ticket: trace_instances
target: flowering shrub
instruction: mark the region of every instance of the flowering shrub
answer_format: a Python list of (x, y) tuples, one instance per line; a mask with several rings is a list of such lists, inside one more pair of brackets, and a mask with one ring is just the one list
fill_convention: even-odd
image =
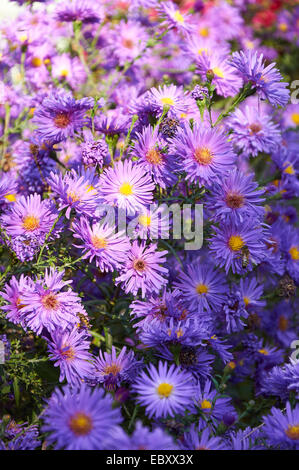
[(0, 130), (1, 134), (0, 214), (0, 341), (1, 449), (97, 449), (202, 450), (299, 449), (299, 363), (296, 353), (299, 337), (297, 286), (299, 282), (299, 237), (297, 221), (298, 194), (299, 108), (292, 82), (298, 77), (299, 9), (295, 1), (199, 1), (127, 0), (18, 1), (17, 18), (1, 20)]

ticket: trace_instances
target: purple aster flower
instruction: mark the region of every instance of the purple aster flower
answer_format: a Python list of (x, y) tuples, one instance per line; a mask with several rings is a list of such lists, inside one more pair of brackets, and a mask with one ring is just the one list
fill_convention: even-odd
[(23, 262), (32, 260), (39, 250), (41, 246), (41, 238), (37, 236), (31, 235), (25, 234), (27, 235), (22, 235), (15, 237), (10, 241), (9, 245), (16, 255), (19, 260)]
[(121, 209), (126, 210), (128, 215), (134, 215), (136, 211), (144, 209), (144, 207), (152, 202), (153, 196), (154, 185), (149, 175), (145, 174), (142, 167), (139, 165), (134, 164), (130, 161), (127, 160), (123, 162), (119, 161), (114, 166), (114, 168), (110, 168), (104, 171), (100, 178), (102, 195), (105, 202), (110, 205), (117, 206)]
[(54, 193), (59, 197), (59, 210), (66, 208), (66, 217), (69, 218), (73, 208), (79, 214), (85, 215), (91, 217), (95, 217), (95, 213), (98, 206), (102, 200), (100, 192), (100, 182), (98, 177), (95, 172), (95, 169), (89, 169), (85, 170), (81, 168), (77, 172), (73, 169), (65, 174), (57, 173), (56, 174), (52, 172), (47, 180)]
[(108, 146), (102, 138), (101, 140), (95, 141), (92, 140), (84, 142), (81, 146), (82, 158), (83, 164), (87, 166), (94, 166), (99, 165), (101, 168), (108, 154)]
[(164, 188), (173, 186), (177, 180), (177, 177), (174, 173), (176, 169), (176, 163), (173, 156), (167, 154), (163, 148), (166, 145), (158, 139), (158, 126), (153, 130), (151, 126), (148, 126), (142, 129), (142, 133), (136, 133), (136, 139), (134, 143), (134, 148), (132, 152), (133, 155), (139, 158), (138, 163), (144, 167), (145, 171), (151, 175), (155, 183)]
[(178, 281), (174, 281), (174, 285), (177, 289), (178, 294), (180, 294), (188, 310), (192, 312), (203, 313), (203, 311), (211, 312), (219, 310), (226, 297), (227, 285), (224, 275), (216, 270), (213, 267), (206, 264), (195, 264), (188, 267), (186, 273), (180, 273)]
[(74, 237), (83, 243), (82, 245), (74, 245), (83, 250), (84, 258), (88, 258), (90, 262), (95, 258), (96, 267), (99, 267), (102, 272), (111, 271), (120, 268), (127, 258), (127, 254), (130, 249), (130, 244), (128, 238), (122, 233), (115, 233), (115, 228), (100, 222), (94, 223), (91, 227), (87, 219), (81, 217), (79, 221), (74, 221), (72, 225), (72, 229), (74, 233)]
[(146, 329), (148, 325), (152, 326), (152, 324), (156, 322), (160, 325), (169, 318), (174, 318), (181, 320), (191, 315), (186, 309), (180, 298), (176, 293), (168, 292), (165, 288), (160, 296), (154, 295), (150, 296), (144, 301), (134, 300), (130, 306), (132, 310), (131, 315), (140, 321), (133, 326), (136, 328)]
[(188, 125), (178, 131), (172, 143), (172, 150), (180, 159), (178, 163), (182, 172), (184, 170), (187, 174), (186, 178), (192, 182), (206, 183), (210, 184), (217, 179), (221, 179), (223, 175), (230, 169), (235, 161), (236, 156), (233, 151), (232, 146), (227, 140), (225, 135), (214, 129), (207, 129), (195, 123), (192, 130)]
[(131, 293), (136, 296), (140, 288), (142, 297), (143, 297), (148, 293), (158, 293), (163, 286), (167, 284), (167, 280), (162, 276), (168, 274), (168, 269), (164, 267), (160, 266), (160, 264), (165, 262), (167, 251), (157, 251), (157, 244), (153, 244), (146, 246), (145, 242), (139, 243), (135, 240), (132, 245), (131, 249), (127, 255), (127, 259), (120, 271), (120, 276), (115, 280), (116, 284), (120, 284), (126, 293)]
[(200, 436), (198, 429), (197, 430), (194, 423), (188, 432), (184, 434), (184, 438), (182, 446), (184, 450), (227, 450), (224, 441), (219, 437), (211, 436), (211, 432), (209, 428), (204, 429)]
[(155, 322), (146, 326), (140, 333), (140, 340), (147, 346), (157, 348), (163, 357), (169, 359), (167, 352), (160, 348), (160, 346), (167, 346), (168, 350), (173, 345), (194, 346), (203, 345), (203, 340), (208, 337), (206, 326), (202, 320), (194, 319), (178, 320), (174, 318), (170, 318), (161, 324)]
[(56, 5), (55, 12), (54, 11), (55, 17), (58, 21), (72, 22), (75, 21), (81, 21), (84, 23), (97, 23), (102, 21), (104, 15), (102, 8), (99, 4), (95, 4), (93, 0), (72, 0), (67, 4), (63, 1)]
[(191, 405), (194, 391), (194, 386), (192, 381), (192, 377), (189, 373), (182, 371), (173, 364), (168, 368), (167, 363), (159, 362), (158, 369), (152, 364), (149, 365), (148, 369), (149, 376), (143, 371), (132, 387), (137, 394), (137, 402), (146, 407), (146, 414), (150, 417), (154, 416), (158, 418), (160, 417), (173, 416), (176, 414), (184, 414), (187, 406)]
[(170, 86), (165, 85), (162, 87), (155, 88), (151, 88), (148, 93), (148, 97), (147, 97), (153, 108), (153, 111), (158, 115), (156, 116), (161, 116), (163, 112), (163, 109), (168, 108), (168, 116), (173, 117), (178, 117), (180, 114), (185, 112), (185, 99), (188, 92), (184, 92), (183, 87), (178, 87), (174, 84), (168, 85)]
[(255, 277), (248, 277), (240, 280), (240, 285), (239, 289), (245, 304), (246, 308), (257, 307), (263, 307), (266, 305), (266, 301), (260, 300), (263, 294), (264, 289), (263, 285), (258, 283)]
[(7, 425), (4, 431), (5, 436), (9, 438), (9, 442), (8, 442), (6, 447), (3, 442), (3, 449), (1, 449), (1, 440), (0, 443), (0, 450), (34, 450), (41, 445), (41, 441), (38, 439), (39, 435), (37, 426), (33, 425), (29, 426), (28, 427), (26, 422), (20, 425), (11, 420)]
[(242, 110), (237, 108), (228, 120), (228, 126), (232, 129), (231, 140), (238, 150), (240, 150), (245, 157), (257, 156), (259, 152), (269, 153), (277, 149), (281, 141), (281, 133), (278, 125), (273, 123), (268, 115), (264, 113), (260, 113), (255, 107), (247, 106)]
[(127, 62), (140, 60), (139, 55), (143, 58), (145, 54), (144, 51), (147, 45), (148, 35), (147, 31), (139, 22), (130, 20), (126, 21), (122, 20), (116, 24), (113, 30), (109, 32), (108, 41), (109, 45), (108, 46), (109, 53), (116, 59), (120, 66), (124, 66)]
[(88, 123), (84, 117), (86, 112), (86, 111), (92, 108), (94, 104), (93, 98), (83, 98), (79, 100), (75, 100), (71, 93), (65, 92), (64, 90), (60, 90), (53, 93), (43, 100), (41, 104), (35, 109), (33, 121), (37, 126), (37, 134), (43, 139), (52, 142), (59, 142), (75, 135), (75, 131), (79, 130)]
[(210, 211), (213, 219), (218, 221), (231, 219), (236, 222), (241, 222), (248, 217), (262, 217), (265, 211), (261, 204), (265, 199), (261, 197), (264, 193), (264, 190), (258, 189), (258, 183), (253, 180), (253, 174), (246, 175), (237, 169), (233, 169), (220, 183), (216, 181), (213, 185), (213, 190), (210, 195), (207, 196), (207, 207)]
[(30, 278), (21, 274), (19, 280), (14, 276), (12, 276), (11, 280), (4, 286), (4, 290), (0, 294), (7, 303), (0, 308), (6, 313), (6, 318), (11, 322), (16, 324), (20, 324), (24, 327), (25, 326), (22, 317), (22, 309), (24, 306), (21, 302), (21, 298), (24, 292), (33, 282)]
[(182, 14), (172, 1), (167, 1), (160, 4), (158, 9), (160, 14), (165, 18), (165, 25), (169, 28), (174, 28), (180, 32), (189, 34), (195, 31), (195, 25), (189, 21), (190, 15)]
[(55, 361), (54, 366), (60, 368), (60, 374), (59, 381), (62, 382), (65, 378), (70, 385), (79, 385), (92, 374), (92, 366), (91, 362), (94, 357), (88, 352), (90, 345), (90, 341), (86, 335), (85, 331), (78, 332), (76, 328), (70, 331), (66, 331), (58, 328), (51, 333), (51, 339), (48, 343), (49, 358), (53, 361)]
[(289, 397), (292, 390), (296, 392), (298, 398), (299, 388), (299, 362), (293, 362), (280, 366), (274, 366), (270, 371), (266, 370), (261, 376), (260, 381), (260, 393), (265, 395), (276, 396), (280, 398), (281, 400), (286, 401)]
[(100, 351), (99, 357), (95, 359), (94, 366), (93, 375), (99, 383), (103, 383), (106, 389), (110, 391), (114, 390), (120, 386), (122, 382), (132, 382), (143, 365), (142, 361), (138, 361), (135, 359), (133, 351), (126, 352), (126, 347), (123, 347), (119, 354), (117, 355), (115, 347), (113, 345), (111, 353), (109, 353)]
[[(53, 202), (49, 200), (41, 200), (41, 196), (37, 194), (26, 196), (22, 196), (12, 205), (10, 206), (8, 211), (2, 215), (1, 220), (7, 234), (13, 237), (22, 236), (28, 236), (39, 240), (41, 246), (45, 239), (45, 237), (52, 227), (57, 217), (58, 213)], [(51, 238), (55, 233), (55, 231), (51, 233)]]
[(22, 313), (22, 319), (28, 327), (38, 334), (45, 328), (50, 332), (55, 330), (58, 327), (64, 327), (73, 326), (78, 322), (77, 313), (87, 314), (81, 304), (78, 294), (69, 289), (66, 291), (62, 289), (69, 285), (72, 281), (63, 281), (64, 270), (59, 272), (51, 268), (45, 271), (43, 279), (38, 279), (33, 283), (26, 287), (21, 296)]
[(230, 294), (223, 306), (222, 310), (219, 317), (222, 321), (222, 317), (224, 317), (226, 332), (230, 334), (230, 333), (239, 331), (243, 329), (246, 324), (242, 321), (248, 317), (248, 313), (245, 307), (245, 302), (242, 297), (241, 293), (238, 290), (234, 289)]
[(105, 441), (107, 438), (107, 434), (121, 422), (120, 409), (112, 409), (112, 399), (109, 395), (104, 396), (104, 391), (99, 388), (91, 389), (85, 385), (83, 383), (78, 391), (66, 385), (62, 391), (56, 389), (48, 402), (48, 406), (43, 415), (44, 424), (41, 431), (50, 433), (46, 440), (50, 443), (53, 443), (55, 449), (77, 450), (100, 450), (105, 448)]
[(263, 431), (270, 445), (280, 449), (299, 450), (299, 404), (292, 410), (289, 401), (286, 405), (286, 411), (284, 412), (277, 408), (273, 407), (269, 415), (264, 417), (264, 424)]
[(233, 96), (237, 94), (241, 88), (242, 82), (229, 62), (227, 56), (221, 53), (212, 52), (208, 53), (204, 52), (198, 56), (196, 61), (199, 73), (203, 81), (206, 81), (208, 76), (212, 78), (212, 83), (216, 88), (217, 94), (224, 97)]
[(0, 202), (15, 202), (17, 198), (16, 199), (17, 187), (17, 182), (14, 174), (12, 174), (9, 172), (4, 173), (4, 171), (0, 177)]
[(213, 426), (218, 427), (219, 422), (223, 421), (223, 417), (228, 413), (234, 413), (235, 411), (231, 403), (231, 398), (218, 394), (216, 390), (212, 388), (212, 384), (210, 380), (207, 380), (203, 386), (197, 385), (195, 392), (194, 403), (195, 407), (199, 409), (203, 415), (210, 420)]
[(107, 445), (107, 449), (112, 450), (176, 450), (177, 446), (175, 445), (172, 437), (164, 432), (161, 428), (154, 428), (151, 432), (149, 428), (142, 425), (141, 421), (137, 421), (136, 424), (135, 429), (131, 436), (127, 435), (120, 426), (113, 430), (113, 436), (111, 436), (111, 442)]
[[(265, 244), (268, 240), (266, 231), (262, 224), (253, 219), (249, 219), (240, 225), (234, 222), (222, 224), (221, 228), (215, 228), (215, 235), (210, 240), (210, 250), (214, 257), (218, 266), (225, 268), (227, 274), (232, 267), (232, 273), (243, 273), (252, 270), (254, 265), (258, 265), (266, 257), (265, 248)], [(244, 264), (244, 257), (246, 257), (246, 267)]]
[(282, 243), (282, 248), (285, 254), (287, 260), (286, 263), (286, 267), (287, 271), (292, 278), (297, 282), (299, 282), (299, 237), (298, 232), (299, 234), (298, 228), (291, 226), (286, 226), (283, 234)]
[(234, 67), (245, 82), (250, 82), (257, 90), (262, 99), (266, 99), (274, 106), (285, 106), (288, 102), (290, 93), (285, 82), (281, 82), (282, 77), (281, 75), (275, 66), (275, 63), (265, 66), (262, 54), (258, 55), (258, 53), (251, 50), (235, 52), (232, 54), (231, 66)]

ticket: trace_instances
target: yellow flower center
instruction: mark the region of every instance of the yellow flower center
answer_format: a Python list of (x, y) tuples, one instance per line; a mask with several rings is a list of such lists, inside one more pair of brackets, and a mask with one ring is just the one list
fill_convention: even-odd
[(176, 335), (178, 339), (183, 336), (184, 332), (183, 332), (182, 328), (180, 328), (176, 331)]
[(224, 77), (223, 71), (220, 68), (216, 67), (212, 69), (215, 75), (221, 78), (225, 78)]
[(290, 164), (284, 169), (284, 173), (291, 175), (294, 175), (295, 173), (294, 169), (292, 165), (293, 164)]
[(161, 97), (161, 102), (165, 105), (173, 106), (174, 104), (174, 100), (172, 98), (168, 97), (163, 97), (162, 99)]
[(69, 75), (69, 71), (66, 69), (62, 69), (60, 73), (60, 76), (65, 77), (67, 77)]
[(80, 412), (78, 412), (72, 416), (69, 422), (69, 426), (75, 435), (80, 436), (86, 435), (89, 434), (93, 427), (91, 418), (87, 414)]
[(151, 224), (151, 217), (146, 215), (142, 215), (138, 217), (140, 218), (138, 219), (140, 224), (147, 227), (148, 226)]
[(244, 242), (241, 236), (236, 235), (232, 235), (229, 240), (229, 246), (232, 251), (240, 251), (243, 246), (244, 246)]
[(201, 295), (201, 294), (205, 294), (208, 293), (208, 287), (204, 284), (198, 284), (196, 287), (196, 292)]
[(107, 247), (107, 241), (103, 238), (98, 237), (96, 236), (92, 236), (91, 239), (91, 241), (93, 245), (96, 249), (103, 249)]
[(133, 189), (132, 185), (126, 182), (122, 184), (119, 189), (120, 194), (125, 195), (123, 196), (128, 196), (133, 194)]
[(299, 259), (299, 251), (297, 246), (292, 246), (289, 251), (289, 253), (292, 259), (296, 261), (298, 261)]
[(259, 349), (258, 352), (263, 355), (267, 355), (270, 353), (265, 349)]
[(207, 400), (203, 400), (201, 403), (201, 408), (204, 409), (211, 409), (212, 407), (212, 406), (211, 402)]
[(250, 304), (250, 299), (248, 297), (244, 296), (243, 298), (245, 306), (248, 306), (249, 302)]
[(203, 27), (199, 29), (199, 34), (204, 37), (208, 37), (209, 35), (209, 29), (207, 27)]
[(67, 345), (63, 345), (62, 348), (61, 355), (66, 359), (64, 360), (70, 361), (74, 359), (75, 357), (75, 352), (73, 348), (71, 346)]
[(8, 194), (4, 196), (6, 197), (5, 198), (10, 202), (15, 202), (16, 200), (16, 195), (14, 194)]
[(146, 155), (146, 160), (150, 163), (154, 165), (158, 165), (162, 163), (163, 160), (160, 152), (154, 148), (150, 148)]
[(281, 30), (279, 31), (286, 32), (288, 29), (288, 25), (285, 23), (280, 23), (278, 26), (278, 28)]
[(296, 425), (289, 425), (287, 430), (285, 432), (288, 437), (293, 440), (298, 440), (299, 438), (299, 424), (294, 424)]
[(113, 363), (110, 365), (105, 367), (104, 372), (105, 375), (113, 374), (111, 375), (115, 376), (120, 372), (121, 368), (118, 364)]
[(228, 364), (228, 367), (233, 370), (234, 369), (236, 368), (236, 363), (234, 361), (230, 361)]
[(67, 193), (67, 197), (70, 199), (71, 199), (72, 202), (75, 202), (80, 201), (80, 196), (74, 192), (72, 191), (71, 191)]
[(173, 387), (173, 385), (166, 383), (161, 383), (157, 388), (157, 392), (161, 399), (162, 398), (168, 398), (171, 394)]
[(209, 149), (206, 147), (199, 147), (201, 148), (197, 148), (194, 153), (194, 157), (197, 162), (203, 165), (208, 165), (212, 160), (213, 156)]
[(288, 319), (283, 315), (282, 314), (279, 318), (278, 324), (280, 331), (286, 331), (288, 327)]
[(48, 310), (57, 310), (57, 309), (59, 306), (59, 302), (54, 293), (49, 293), (44, 296), (41, 301), (45, 309), (46, 308)]
[(179, 11), (176, 11), (174, 15), (174, 18), (177, 22), (182, 24), (185, 21), (183, 16), (182, 15)]
[(299, 113), (294, 113), (291, 115), (292, 121), (295, 123), (293, 124), (299, 125)]
[(42, 61), (39, 57), (33, 57), (31, 61), (31, 65), (34, 67), (36, 67), (36, 68), (41, 66), (43, 62)]
[(29, 231), (33, 231), (39, 227), (39, 218), (36, 217), (32, 215), (27, 215), (23, 220), (23, 227), (24, 229)]

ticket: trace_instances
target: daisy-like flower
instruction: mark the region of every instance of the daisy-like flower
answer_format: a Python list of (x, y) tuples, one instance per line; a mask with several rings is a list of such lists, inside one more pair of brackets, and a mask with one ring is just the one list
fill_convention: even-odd
[(240, 280), (240, 285), (239, 289), (245, 304), (246, 308), (255, 307), (263, 307), (267, 304), (264, 300), (260, 300), (263, 294), (263, 285), (258, 283), (255, 277), (249, 278), (248, 277)]
[(219, 53), (203, 53), (199, 55), (196, 61), (199, 73), (204, 82), (207, 78), (207, 74), (212, 77), (212, 84), (216, 86), (216, 90), (218, 95), (226, 97), (236, 95), (239, 91), (242, 85), (242, 81), (237, 74), (228, 61), (227, 56)]
[(17, 182), (15, 176), (9, 172), (6, 173), (2, 172), (2, 174), (0, 178), (0, 203), (4, 202), (8, 203), (15, 202), (17, 198)]
[(90, 345), (90, 339), (89, 341), (84, 330), (80, 332), (75, 328), (70, 331), (68, 331), (57, 328), (51, 335), (51, 339), (48, 343), (49, 358), (53, 361), (55, 361), (54, 366), (60, 368), (60, 374), (59, 381), (62, 382), (65, 378), (69, 384), (75, 385), (79, 385), (87, 378), (89, 378), (92, 372), (92, 364), (91, 362), (93, 358), (92, 354), (88, 352)]
[(125, 160), (124, 162), (120, 161), (115, 164), (114, 168), (110, 168), (104, 171), (100, 178), (100, 186), (104, 202), (110, 205), (115, 206), (126, 211), (128, 215), (134, 215), (136, 211), (142, 210), (147, 205), (151, 203), (153, 199), (153, 191), (155, 187), (149, 175), (145, 174), (142, 167), (132, 163), (132, 161)]
[(81, 62), (77, 57), (71, 59), (68, 54), (64, 53), (64, 54), (54, 57), (51, 61), (51, 66), (52, 76), (60, 80), (64, 80), (69, 83), (72, 88), (76, 89), (77, 85), (83, 84), (86, 80), (86, 73), (83, 66)]
[(177, 446), (175, 445), (172, 437), (166, 433), (160, 428), (155, 427), (151, 432), (149, 428), (142, 425), (141, 421), (137, 421), (135, 429), (131, 436), (127, 435), (123, 429), (120, 426), (113, 430), (113, 436), (111, 436), (111, 442), (107, 443), (107, 448), (111, 450), (176, 450)]
[(201, 436), (196, 428), (194, 423), (188, 433), (184, 433), (183, 449), (188, 450), (226, 450), (226, 445), (220, 437), (215, 437), (211, 435), (211, 431), (208, 427), (202, 431)]
[(177, 177), (174, 173), (176, 169), (176, 163), (174, 157), (169, 154), (162, 148), (166, 146), (159, 140), (158, 135), (159, 130), (158, 126), (153, 130), (151, 126), (143, 128), (142, 133), (136, 133), (136, 139), (134, 143), (133, 155), (139, 158), (137, 163), (144, 167), (146, 171), (150, 173), (155, 183), (159, 185), (163, 188), (173, 186), (177, 180)]
[(287, 260), (286, 263), (286, 268), (290, 276), (297, 282), (299, 281), (299, 232), (297, 228), (292, 226), (287, 226), (283, 236), (282, 243), (282, 248), (285, 254)]
[(104, 16), (102, 8), (99, 4), (95, 4), (93, 0), (70, 0), (67, 4), (63, 1), (59, 3), (56, 6), (54, 14), (55, 18), (59, 21), (72, 22), (77, 21), (81, 21), (84, 23), (96, 23), (101, 22)]
[[(57, 217), (58, 213), (54, 203), (49, 200), (41, 200), (41, 196), (37, 194), (34, 194), (26, 197), (22, 196), (13, 204), (9, 206), (9, 210), (1, 216), (1, 220), (2, 224), (6, 231), (6, 233), (12, 237), (23, 235), (40, 239), (41, 245), (44, 241), (45, 237), (52, 227)], [(56, 228), (56, 236), (58, 232), (58, 228)], [(55, 232), (50, 234), (53, 236)]]
[(180, 273), (178, 280), (174, 282), (177, 292), (182, 298), (188, 310), (200, 313), (207, 311), (219, 310), (225, 299), (226, 298), (227, 286), (224, 275), (205, 263), (189, 266), (186, 273)]
[(271, 63), (266, 67), (263, 59), (263, 54), (259, 54), (251, 50), (234, 52), (230, 63), (238, 72), (245, 83), (251, 82), (252, 84), (257, 90), (262, 99), (266, 99), (274, 106), (285, 106), (288, 102), (290, 94), (289, 90), (287, 88), (287, 83), (281, 81), (282, 77), (281, 75), (275, 66), (275, 63)]
[(235, 411), (231, 403), (231, 397), (226, 397), (220, 396), (215, 389), (213, 389), (211, 381), (207, 380), (203, 386), (198, 385), (195, 392), (194, 402), (196, 407), (200, 409), (203, 414), (211, 419), (213, 423), (216, 427), (226, 414), (230, 413), (231, 415)]
[(96, 267), (99, 267), (102, 272), (108, 272), (120, 268), (127, 258), (127, 254), (130, 249), (130, 244), (128, 239), (123, 232), (119, 233), (115, 233), (115, 228), (100, 222), (95, 223), (91, 226), (87, 219), (81, 217), (79, 221), (74, 221), (72, 225), (72, 229), (74, 233), (74, 237), (82, 242), (82, 245), (74, 245), (78, 248), (82, 249), (84, 254), (84, 258), (88, 258), (90, 262), (95, 258)]
[(183, 33), (192, 33), (195, 29), (195, 25), (189, 22), (189, 16), (181, 13), (179, 9), (177, 9), (172, 1), (168, 1), (161, 3), (158, 9), (160, 13), (165, 19), (165, 24), (170, 28), (174, 28)]
[(147, 30), (137, 21), (130, 21), (126, 22), (123, 20), (116, 25), (114, 30), (109, 32), (108, 41), (111, 45), (107, 48), (112, 50), (111, 51), (112, 56), (116, 58), (119, 64), (122, 66), (127, 62), (137, 59), (140, 54), (144, 55), (144, 51), (148, 38)]
[[(210, 250), (214, 257), (218, 266), (225, 268), (227, 274), (232, 267), (232, 273), (243, 273), (247, 270), (251, 271), (254, 265), (258, 265), (266, 257), (266, 242), (269, 242), (266, 232), (260, 222), (251, 219), (239, 224), (232, 222), (224, 223), (220, 228), (215, 228), (215, 234), (210, 240)], [(246, 257), (246, 266), (244, 266), (244, 257)]]
[(168, 112), (168, 116), (176, 117), (185, 112), (185, 100), (186, 92), (184, 92), (183, 87), (178, 87), (173, 84), (169, 85), (164, 85), (163, 87), (159, 86), (158, 88), (151, 88), (148, 94), (148, 98), (153, 108), (159, 117), (161, 116), (165, 107), (169, 108)]
[(274, 407), (271, 410), (271, 414), (264, 417), (264, 426), (262, 431), (273, 446), (283, 449), (295, 450), (299, 450), (299, 404), (293, 409), (288, 401), (287, 403), (285, 412)]
[(36, 124), (38, 135), (43, 139), (55, 143), (65, 140), (69, 137), (74, 136), (76, 130), (80, 130), (87, 122), (86, 118), (84, 117), (87, 111), (93, 107), (95, 99), (86, 97), (79, 100), (75, 100), (72, 95), (72, 94), (63, 90), (59, 90), (54, 92), (43, 100), (41, 104), (36, 109), (34, 113), (34, 117), (32, 122)]
[(110, 391), (114, 390), (121, 385), (121, 382), (132, 382), (136, 376), (143, 364), (142, 361), (138, 361), (135, 359), (133, 351), (126, 352), (126, 347), (123, 347), (119, 354), (117, 355), (115, 347), (112, 346), (111, 354), (100, 351), (99, 356), (94, 363), (93, 377), (99, 382), (104, 384), (105, 388)]
[(120, 284), (126, 293), (131, 293), (135, 296), (141, 288), (141, 294), (143, 298), (148, 293), (158, 293), (163, 286), (167, 284), (167, 280), (163, 276), (168, 274), (168, 269), (159, 265), (166, 261), (165, 255), (167, 254), (167, 251), (157, 251), (157, 244), (146, 245), (143, 240), (139, 245), (138, 241), (134, 241), (130, 250), (127, 255), (127, 259), (120, 271), (120, 276), (115, 280), (116, 284)]
[(47, 437), (47, 441), (54, 444), (54, 449), (79, 450), (100, 450), (105, 448), (105, 441), (108, 432), (112, 431), (115, 426), (121, 422), (121, 416), (119, 408), (112, 409), (112, 397), (105, 395), (103, 390), (99, 388), (92, 389), (83, 384), (78, 391), (70, 386), (65, 386), (61, 392), (57, 387), (48, 402), (48, 406), (43, 415), (44, 424), (42, 428), (44, 432), (51, 433)]
[(45, 328), (50, 332), (55, 330), (58, 326), (66, 328), (70, 326), (74, 326), (78, 321), (77, 313), (86, 314), (79, 297), (77, 293), (73, 292), (70, 288), (66, 291), (62, 289), (71, 284), (72, 280), (63, 281), (64, 271), (59, 272), (52, 268), (45, 271), (43, 279), (38, 279), (27, 287), (22, 294), (21, 298), (22, 312), (22, 319), (29, 328), (38, 334)]
[(259, 113), (258, 109), (251, 106), (246, 106), (243, 110), (237, 109), (235, 111), (228, 120), (228, 126), (233, 131), (231, 135), (231, 142), (235, 145), (238, 150), (242, 151), (243, 155), (248, 157), (252, 156), (256, 157), (259, 152), (269, 153), (277, 149), (281, 141), (281, 134), (278, 125), (273, 123), (268, 115), (264, 113)]
[(217, 221), (230, 219), (240, 223), (247, 217), (262, 217), (265, 211), (261, 204), (264, 200), (261, 196), (264, 194), (264, 190), (258, 189), (258, 183), (253, 180), (253, 174), (246, 175), (237, 169), (233, 169), (221, 182), (214, 182), (211, 194), (207, 196), (207, 207), (211, 212), (211, 217)]
[(22, 274), (18, 280), (14, 275), (6, 285), (5, 283), (4, 290), (0, 294), (7, 303), (0, 308), (6, 313), (6, 317), (11, 323), (19, 324), (23, 327), (25, 326), (22, 320), (22, 311), (21, 311), (24, 306), (21, 301), (21, 298), (24, 292), (33, 282), (30, 278)]
[(180, 167), (181, 171), (185, 171), (187, 174), (186, 178), (192, 182), (207, 183), (211, 184), (216, 179), (220, 179), (227, 171), (231, 169), (235, 161), (236, 156), (231, 145), (227, 140), (225, 135), (214, 129), (207, 129), (195, 123), (192, 130), (189, 126), (185, 126), (178, 131), (172, 143), (171, 150), (181, 159), (177, 162)]
[(170, 416), (177, 414), (184, 414), (187, 407), (191, 405), (194, 389), (193, 380), (191, 374), (182, 371), (173, 364), (168, 368), (167, 364), (160, 361), (157, 369), (152, 363), (147, 369), (148, 375), (143, 371), (132, 387), (137, 394), (137, 401), (142, 405), (146, 407), (146, 414), (150, 417), (155, 416), (156, 418)]
[(79, 214), (85, 215), (91, 217), (95, 217), (97, 208), (102, 199), (100, 193), (100, 181), (94, 169), (79, 169), (77, 173), (73, 168), (71, 171), (64, 174), (60, 173), (51, 173), (47, 181), (53, 191), (58, 197), (60, 205), (59, 210), (66, 208), (66, 217), (69, 218), (73, 208)]

